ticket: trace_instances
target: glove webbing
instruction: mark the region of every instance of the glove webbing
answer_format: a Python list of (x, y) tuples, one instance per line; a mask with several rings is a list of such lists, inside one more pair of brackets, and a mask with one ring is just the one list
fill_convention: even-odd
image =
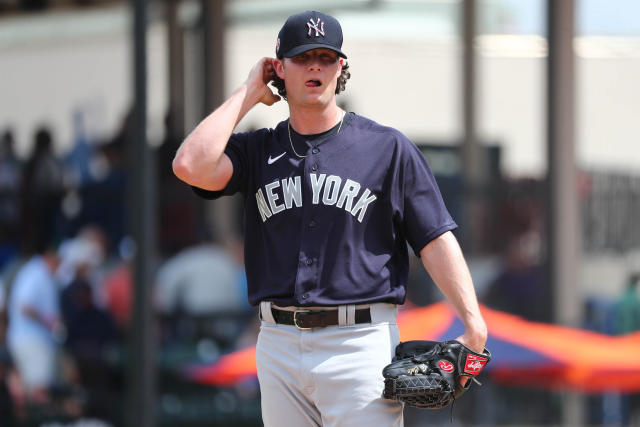
[(426, 376), (405, 376), (395, 379), (387, 379), (385, 382), (384, 396), (388, 398), (393, 397), (413, 406), (426, 408), (438, 406), (446, 406), (450, 400), (440, 389), (450, 393), (453, 397), (453, 391), (449, 383), (442, 379), (424, 375)]

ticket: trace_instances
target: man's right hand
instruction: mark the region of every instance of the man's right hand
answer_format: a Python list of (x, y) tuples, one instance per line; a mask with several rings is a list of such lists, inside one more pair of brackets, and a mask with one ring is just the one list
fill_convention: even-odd
[(250, 72), (248, 77), (245, 83), (246, 83), (251, 99), (255, 99), (256, 103), (260, 102), (268, 106), (270, 106), (281, 99), (280, 96), (275, 94), (266, 84), (273, 80), (275, 73), (273, 66), (273, 58), (265, 57), (257, 62)]

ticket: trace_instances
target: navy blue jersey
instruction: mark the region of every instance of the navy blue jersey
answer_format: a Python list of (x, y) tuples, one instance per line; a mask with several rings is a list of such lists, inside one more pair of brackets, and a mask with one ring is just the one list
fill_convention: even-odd
[(289, 140), (287, 120), (280, 123), (274, 128), (232, 135), (225, 151), (233, 165), (233, 174), (225, 190), (215, 192), (193, 188), (200, 196), (210, 199), (239, 192), (244, 196), (245, 256), (249, 301), (253, 306), (266, 299), (282, 306), (320, 306), (377, 302), (404, 303), (408, 273), (408, 243), (416, 254), (434, 238), (457, 227), (445, 206), (435, 180), (422, 154), (413, 143), (397, 130), (382, 126), (366, 118), (351, 113), (339, 133), (309, 141), (307, 153), (297, 152), (307, 158), (300, 158), (293, 153)]

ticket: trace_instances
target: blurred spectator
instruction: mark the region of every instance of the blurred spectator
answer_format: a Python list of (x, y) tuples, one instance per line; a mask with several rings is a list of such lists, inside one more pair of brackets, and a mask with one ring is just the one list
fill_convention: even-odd
[[(59, 251), (60, 265), (56, 272), (56, 277), (63, 290), (61, 295), (62, 311), (64, 316), (68, 315), (71, 308), (65, 306), (67, 299), (65, 298), (67, 289), (72, 285), (81, 282), (90, 287), (91, 294), (99, 292), (101, 284), (98, 282), (97, 273), (98, 269), (104, 264), (106, 257), (106, 246), (104, 234), (100, 228), (92, 225), (84, 227), (74, 238), (64, 241), (60, 246)], [(97, 303), (96, 299), (92, 299), (92, 305)]]
[(606, 334), (615, 334), (615, 303), (600, 296), (585, 297), (584, 310), (584, 316), (582, 328)]
[(540, 237), (534, 230), (519, 236), (509, 243), (505, 256), (503, 269), (489, 286), (487, 292), (482, 299), (484, 303), (493, 308), (522, 316), (528, 320), (541, 321), (548, 321), (550, 314), (546, 299), (542, 268), (539, 263), (540, 245)]
[(127, 184), (128, 170), (125, 151), (130, 143), (130, 115), (127, 115), (120, 130), (112, 139), (99, 146), (90, 144), (84, 128), (82, 112), (75, 112), (74, 117), (74, 146), (65, 158), (66, 169), (65, 173), (69, 186), (62, 205), (65, 220), (63, 232), (67, 235), (72, 235), (87, 224), (94, 224), (104, 230), (108, 242), (118, 242), (125, 236), (127, 228), (127, 199), (128, 195)]
[(81, 225), (90, 223), (99, 225), (105, 232), (109, 242), (118, 242), (126, 235), (127, 181), (128, 174), (125, 162), (125, 156), (124, 152), (127, 142), (123, 134), (119, 134), (110, 142), (101, 146), (99, 152), (95, 153), (91, 161), (91, 180), (80, 190), (81, 198), (81, 211), (76, 221)]
[(194, 345), (200, 360), (213, 360), (219, 352), (255, 344), (259, 324), (254, 309), (248, 304), (246, 278), (243, 266), (243, 246), (240, 240), (230, 240), (225, 246), (209, 243), (187, 248), (170, 257), (158, 269), (155, 281), (154, 296), (155, 307), (159, 314), (161, 333), (160, 344), (171, 353)]
[(118, 246), (118, 259), (109, 271), (103, 277), (102, 291), (105, 305), (115, 322), (121, 332), (125, 332), (130, 320), (132, 312), (133, 290), (133, 281), (131, 263), (135, 254), (135, 244), (131, 238), (127, 236), (121, 240)]
[[(109, 347), (115, 343), (117, 336), (114, 322), (108, 313), (99, 309), (93, 301), (92, 290), (83, 276), (78, 276), (62, 293), (63, 316), (67, 329), (67, 335), (65, 343), (71, 354), (80, 366), (81, 375), (83, 366), (96, 365), (103, 363)], [(89, 376), (82, 376), (87, 381), (96, 379)]]
[(109, 356), (119, 343), (115, 325), (110, 315), (96, 306), (93, 299), (92, 290), (85, 273), (79, 273), (64, 290), (61, 297), (63, 317), (67, 328), (65, 347), (72, 359), (77, 376), (77, 381), (87, 395), (84, 411), (85, 415), (107, 419), (112, 419), (116, 398), (116, 385), (112, 378), (112, 369)]
[(14, 150), (14, 142), (13, 133), (8, 129), (2, 136), (0, 142), (0, 269), (12, 258), (18, 253), (19, 234), (20, 226), (20, 206), (19, 193), (22, 169), (21, 163), (16, 156)]
[(98, 273), (103, 266), (105, 262), (107, 254), (107, 238), (104, 232), (100, 227), (93, 225), (86, 225), (80, 230), (75, 238), (64, 241), (60, 246), (59, 253), (61, 264), (56, 272), (56, 276), (60, 284), (63, 288), (73, 282), (78, 276), (82, 276), (92, 288), (92, 293), (96, 294), (95, 303), (101, 306), (105, 305), (98, 298), (101, 291), (100, 287), (101, 285)]
[(74, 131), (72, 148), (63, 158), (66, 192), (61, 202), (61, 218), (60, 231), (63, 236), (70, 236), (76, 233), (78, 228), (91, 221), (84, 218), (82, 214), (85, 207), (82, 191), (93, 183), (92, 169), (95, 164), (94, 159), (96, 159), (94, 146), (90, 144), (85, 132), (83, 111), (78, 109), (73, 112), (73, 127)]
[(27, 251), (41, 251), (43, 247), (52, 242), (56, 239), (55, 226), (59, 216), (61, 199), (64, 193), (64, 168), (61, 161), (54, 155), (52, 135), (49, 130), (43, 127), (38, 130), (35, 135), (35, 145), (33, 153), (26, 163), (23, 171), (22, 192), (22, 232), (23, 243), (27, 244)]
[(185, 249), (166, 261), (159, 269), (157, 274), (155, 294), (156, 306), (164, 314), (184, 313), (190, 315), (206, 315), (222, 312), (245, 311), (250, 309), (246, 295), (246, 287), (243, 282), (242, 268), (224, 248), (211, 244), (205, 244)]
[(124, 331), (127, 327), (131, 318), (132, 302), (132, 274), (129, 262), (123, 260), (108, 273), (104, 279), (104, 291), (106, 302), (106, 306), (120, 330)]
[(70, 152), (66, 155), (64, 159), (72, 186), (76, 188), (85, 186), (93, 179), (91, 168), (94, 151), (92, 145), (89, 144), (89, 139), (86, 133), (84, 121), (84, 116), (82, 110), (78, 109), (73, 112), (73, 146)]
[(616, 304), (615, 309), (615, 328), (617, 333), (622, 334), (638, 331), (640, 331), (640, 295), (638, 291), (638, 287), (640, 282), (640, 273), (634, 273), (629, 276), (626, 288), (623, 294)]
[(59, 307), (59, 296), (57, 284), (54, 279), (54, 272), (60, 262), (54, 250), (48, 249), (39, 254), (33, 255), (20, 269), (15, 278), (8, 301), (9, 324), (7, 338), (9, 350), (25, 389), (27, 399), (43, 402), (49, 401), (49, 391), (57, 379), (57, 360), (62, 329)]
[(176, 178), (172, 171), (172, 162), (176, 152), (184, 137), (183, 132), (172, 128), (172, 116), (168, 113), (165, 117), (165, 139), (155, 152), (156, 160), (157, 182), (162, 191), (157, 192), (158, 204), (158, 243), (160, 252), (164, 258), (173, 255), (181, 249), (196, 244), (199, 217), (198, 199), (194, 197), (191, 189)]

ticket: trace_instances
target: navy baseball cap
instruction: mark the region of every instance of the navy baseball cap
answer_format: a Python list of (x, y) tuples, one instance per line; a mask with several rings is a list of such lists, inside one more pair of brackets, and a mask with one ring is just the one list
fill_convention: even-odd
[(324, 48), (332, 50), (338, 53), (342, 58), (348, 58), (341, 50), (343, 39), (342, 29), (338, 21), (334, 18), (326, 14), (315, 11), (306, 11), (301, 13), (290, 16), (285, 23), (279, 32), (276, 47), (276, 54), (277, 58), (292, 57), (312, 49)]

